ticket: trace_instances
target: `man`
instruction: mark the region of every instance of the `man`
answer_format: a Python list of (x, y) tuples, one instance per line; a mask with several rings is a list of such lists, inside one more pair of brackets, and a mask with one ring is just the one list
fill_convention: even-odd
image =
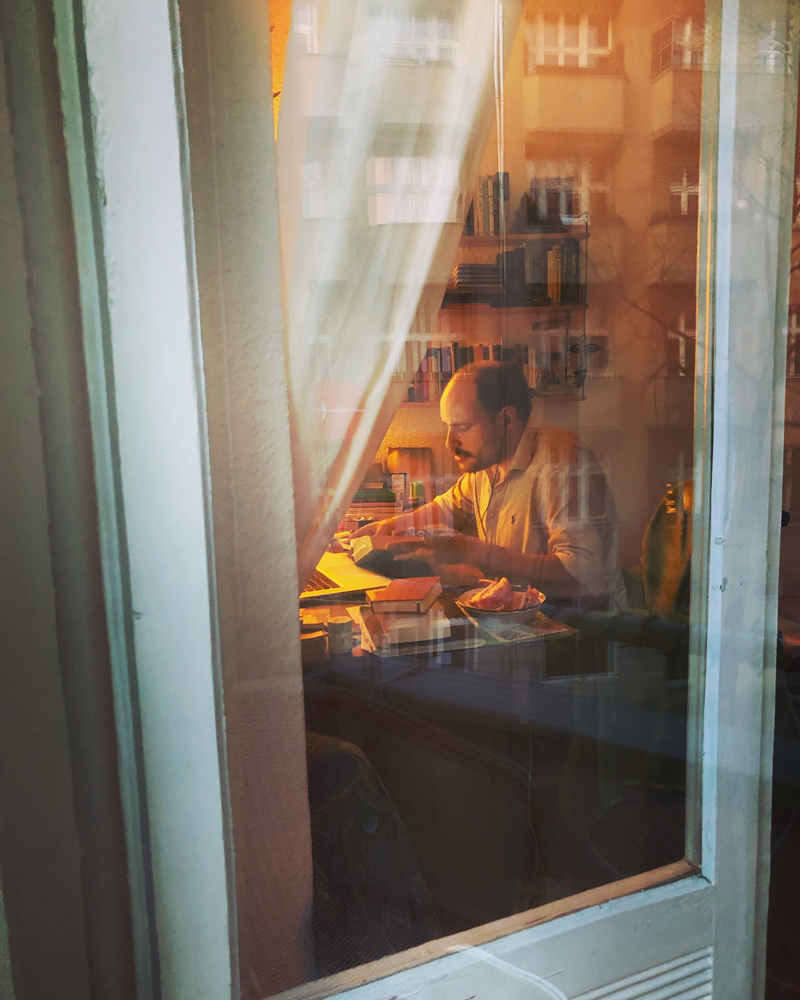
[(604, 476), (593, 456), (570, 431), (537, 427), (531, 420), (530, 389), (518, 365), (495, 362), (481, 362), (460, 369), (443, 392), (439, 411), (448, 431), (446, 442), (463, 474), (449, 491), (417, 510), (361, 528), (356, 534), (402, 534), (439, 525), (455, 529), (456, 534), (429, 533), (429, 537), (393, 541), (392, 548), (409, 558), (425, 558), (445, 583), (468, 585), (483, 577), (507, 577), (514, 583), (531, 584), (552, 598), (591, 598), (595, 606), (615, 608), (625, 605), (624, 588), (617, 557), (618, 539), (614, 504)]

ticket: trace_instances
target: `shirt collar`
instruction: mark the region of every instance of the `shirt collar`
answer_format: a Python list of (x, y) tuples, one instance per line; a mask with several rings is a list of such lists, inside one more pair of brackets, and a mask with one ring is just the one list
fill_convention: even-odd
[(512, 472), (524, 472), (529, 466), (534, 456), (536, 443), (536, 428), (533, 423), (532, 415), (526, 426), (514, 455), (512, 463), (509, 469), (509, 474)]

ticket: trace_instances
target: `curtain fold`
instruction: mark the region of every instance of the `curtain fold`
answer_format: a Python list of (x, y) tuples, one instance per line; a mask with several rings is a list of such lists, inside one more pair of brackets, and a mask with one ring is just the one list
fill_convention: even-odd
[(428, 0), (418, 4), (388, 0), (321, 0), (317, 3), (295, 3), (284, 76), (277, 148), (281, 238), (281, 282), (283, 291), (299, 581), (305, 583), (333, 534), (409, 386), (400, 376), (410, 327), (422, 339), (431, 334), (460, 239), (469, 198), (495, 112), (495, 77), (503, 73), (502, 54), (510, 52), (522, 9), (521, 0)]

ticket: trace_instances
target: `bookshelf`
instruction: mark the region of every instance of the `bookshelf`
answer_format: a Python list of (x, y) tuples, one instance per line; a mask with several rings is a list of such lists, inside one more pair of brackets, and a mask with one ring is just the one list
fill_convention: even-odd
[(588, 374), (608, 364), (606, 337), (596, 343), (588, 341), (586, 328), (589, 220), (580, 224), (524, 234), (463, 235), (444, 297), (435, 335), (428, 340), (411, 340), (406, 346), (406, 356), (394, 377), (409, 384), (405, 403), (412, 405), (437, 403), (450, 377), (464, 365), (481, 360), (496, 360), (519, 363), (536, 397), (584, 400)]

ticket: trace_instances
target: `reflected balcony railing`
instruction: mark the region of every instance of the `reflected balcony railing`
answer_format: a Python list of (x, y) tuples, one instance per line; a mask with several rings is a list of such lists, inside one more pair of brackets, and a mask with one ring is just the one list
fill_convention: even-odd
[(526, 132), (538, 135), (562, 134), (617, 138), (623, 135), (625, 124), (624, 106), (625, 78), (618, 72), (598, 73), (554, 67), (539, 67), (536, 72), (523, 79), (523, 119)]
[(651, 126), (655, 138), (669, 137), (690, 139), (699, 138), (702, 82), (702, 70), (670, 69), (657, 76), (651, 83)]

